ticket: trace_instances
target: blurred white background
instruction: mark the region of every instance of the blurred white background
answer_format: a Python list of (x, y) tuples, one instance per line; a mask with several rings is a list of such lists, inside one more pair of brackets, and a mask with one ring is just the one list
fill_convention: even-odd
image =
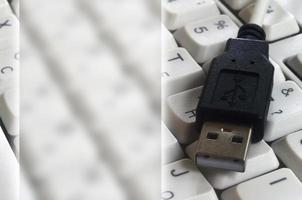
[(56, 200), (121, 200), (126, 199), (133, 200), (160, 199), (160, 40), (160, 1), (150, 0), (27, 0), (21, 3), (21, 54), (20, 81), (21, 93), (20, 97), (21, 163), (21, 197), (25, 200), (43, 199)]

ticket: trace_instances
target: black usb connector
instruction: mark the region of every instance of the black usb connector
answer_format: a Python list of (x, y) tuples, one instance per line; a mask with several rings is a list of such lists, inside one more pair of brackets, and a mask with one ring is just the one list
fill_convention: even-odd
[(245, 171), (245, 162), (250, 141), (255, 143), (260, 141), (263, 137), (264, 133), (264, 128), (269, 106), (273, 83), (274, 68), (270, 62), (268, 56), (269, 48), (268, 44), (265, 40), (265, 34), (262, 28), (255, 24), (246, 24), (241, 27), (238, 34), (238, 38), (228, 40), (225, 51), (222, 55), (213, 59), (202, 94), (200, 98), (197, 110), (197, 123), (201, 133), (197, 147), (195, 157), (195, 161), (198, 166), (211, 167), (242, 172)]

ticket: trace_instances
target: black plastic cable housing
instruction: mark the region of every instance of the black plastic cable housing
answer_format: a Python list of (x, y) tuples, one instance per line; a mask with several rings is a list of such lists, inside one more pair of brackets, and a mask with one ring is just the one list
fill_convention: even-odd
[(263, 28), (256, 24), (246, 24), (242, 26), (241, 26), (238, 33), (238, 38), (248, 39), (259, 40), (265, 40), (266, 36), (265, 32), (264, 32)]

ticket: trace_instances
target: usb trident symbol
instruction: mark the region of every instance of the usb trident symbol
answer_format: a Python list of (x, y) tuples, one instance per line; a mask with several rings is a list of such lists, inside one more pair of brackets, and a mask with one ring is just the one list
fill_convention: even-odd
[(221, 98), (221, 100), (227, 101), (228, 104), (232, 107), (236, 105), (238, 101), (245, 101), (247, 99), (246, 90), (241, 86), (241, 82), (244, 80), (239, 77), (234, 77), (234, 79), (233, 79), (235, 83), (233, 89), (226, 91)]

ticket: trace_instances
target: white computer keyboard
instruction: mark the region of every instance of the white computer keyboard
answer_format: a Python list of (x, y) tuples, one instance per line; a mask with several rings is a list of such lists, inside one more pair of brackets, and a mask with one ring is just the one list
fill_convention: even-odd
[[(123, 0), (28, 0), (21, 5), (23, 34), (21, 47), (27, 50), (22, 56), (20, 110), (23, 116), (21, 121), (22, 143), (21, 197), (26, 200), (45, 199), (55, 200), (78, 199), (138, 200), (171, 199), (197, 199), (208, 200), (220, 198), (224, 200), (243, 199), (285, 199), (289, 196), (293, 200), (301, 198), (301, 182), (296, 178), (301, 176), (301, 147), (295, 138), (302, 137), (300, 133), (291, 134), (302, 128), (299, 119), (301, 105), (298, 101), (302, 84), (298, 70), (301, 64), (302, 38), (296, 28), (301, 26), (302, 18), (297, 5), (301, 4), (300, 0), (292, 1), (277, 1), (281, 5), (275, 18), (268, 20), (267, 31), (271, 31), (272, 44), (270, 56), (275, 67), (275, 107), (271, 108), (270, 130), (273, 132), (282, 128), (278, 135), (267, 136), (268, 139), (252, 146), (248, 156), (248, 164), (246, 173), (204, 170), (200, 173), (189, 158), (191, 149), (194, 148), (194, 137), (187, 137), (195, 133), (187, 134), (192, 128), (195, 118), (196, 99), (191, 97), (201, 91), (208, 68), (203, 62), (221, 52), (226, 38), (235, 36), (236, 30), (243, 23), (238, 16), (242, 9), (253, 0), (230, 0), (228, 4), (206, 0), (176, 0), (169, 3), (180, 3), (179, 7), (171, 8), (162, 7), (164, 12), (170, 9), (170, 25), (163, 29), (164, 56), (169, 56), (169, 70), (162, 73), (163, 85), (170, 85), (171, 89), (163, 108), (168, 111), (164, 113), (162, 128), (163, 141), (162, 145), (163, 153), (163, 187), (160, 193), (160, 117), (154, 108), (159, 108), (161, 103), (158, 97), (161, 87), (159, 74), (160, 68), (160, 24), (157, 10), (161, 7), (159, 1)], [(190, 44), (193, 34), (180, 27), (187, 26), (200, 18), (204, 18), (206, 23), (196, 29), (197, 34), (207, 34), (201, 46), (197, 40)], [(288, 89), (294, 87), (287, 98), (279, 94), (278, 90)], [(285, 166), (277, 158), (281, 159), (283, 163), (295, 173), (280, 168)], [(283, 124), (296, 123), (291, 127), (296, 130), (290, 130)], [(280, 142), (267, 142), (286, 135)], [(241, 15), (248, 16), (251, 10), (247, 9)], [(196, 52), (208, 51), (201, 55)], [(216, 34), (217, 30), (226, 34)], [(175, 136), (182, 141), (180, 145)], [(186, 12), (177, 12), (185, 8)], [(294, 119), (289, 121), (288, 115)], [(233, 189), (225, 190), (233, 185)]]
[(19, 191), (19, 164), (17, 159), (19, 156), (19, 144), (20, 140), (19, 133), (19, 116), (18, 99), (19, 91), (18, 87), (19, 73), (19, 22), (11, 7), (7, 1), (1, 0), (0, 3), (0, 116), (1, 120), (0, 137), (0, 160), (1, 164), (0, 169), (0, 186), (5, 189), (1, 190), (0, 193), (1, 198), (16, 200), (19, 198), (18, 189)]
[(183, 200), (195, 199), (206, 200), (240, 200), (291, 199), (295, 200), (302, 199), (302, 130), (302, 72), (302, 36), (301, 31), (302, 19), (301, 14), (302, 2), (297, 0), (284, 1), (280, 0), (271, 0), (265, 17), (263, 26), (270, 44), (270, 59), (275, 68), (273, 93), (263, 141), (251, 145), (247, 157), (245, 173), (206, 168), (197, 169), (192, 161), (198, 136), (195, 127), (196, 109), (206, 76), (209, 69), (209, 61), (223, 52), (227, 39), (236, 37), (239, 27), (245, 22), (249, 20), (253, 10), (253, 0), (165, 0), (162, 5), (163, 13), (163, 54), (162, 79), (164, 94), (162, 99), (163, 111), (162, 127), (163, 141), (163, 172), (162, 199)]
[[(157, 18), (150, 7), (140, 0), (117, 1), (81, 0), (47, 1), (30, 0), (23, 3), (21, 7), (23, 32), (22, 47), (27, 50), (24, 54), (21, 72), (21, 111), (23, 115), (21, 123), (22, 141), (22, 155), (24, 176), (22, 176), (23, 184), (30, 185), (20, 192), (28, 199), (51, 199), (55, 200), (78, 199), (138, 200), (147, 199), (160, 199), (160, 116), (153, 108), (159, 109), (160, 100), (156, 98), (160, 93), (160, 78), (157, 74), (160, 69), (160, 52), (150, 49), (160, 49), (160, 27), (156, 25)], [(141, 30), (145, 23), (151, 26), (148, 30)], [(112, 18), (112, 11), (120, 14)], [(140, 30), (142, 38), (135, 37)], [(121, 35), (120, 30), (127, 30), (131, 27)], [(34, 192), (27, 192), (29, 187)], [(137, 20), (132, 26), (133, 20)], [(33, 73), (37, 78), (33, 79)], [(145, 53), (140, 51), (146, 49)]]

